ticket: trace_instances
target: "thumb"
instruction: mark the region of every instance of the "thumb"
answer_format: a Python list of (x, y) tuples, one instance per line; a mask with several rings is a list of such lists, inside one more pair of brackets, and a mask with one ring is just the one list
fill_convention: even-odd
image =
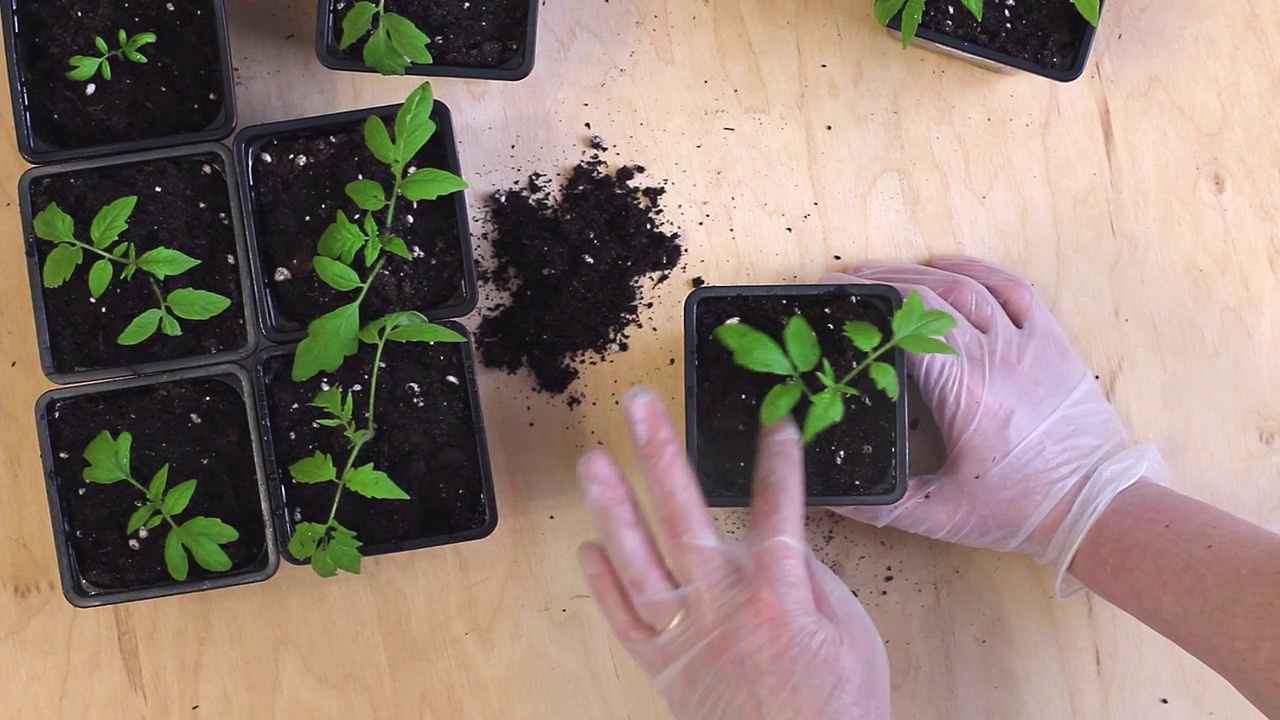
[[(837, 513), (861, 522), (879, 527), (889, 526), (909, 532), (918, 532), (934, 524), (930, 517), (935, 514), (931, 508), (931, 491), (940, 482), (946, 481), (941, 473), (915, 476), (908, 479), (908, 488), (902, 499), (895, 504), (884, 506), (845, 506), (827, 508)], [(938, 513), (944, 511), (940, 507)]]

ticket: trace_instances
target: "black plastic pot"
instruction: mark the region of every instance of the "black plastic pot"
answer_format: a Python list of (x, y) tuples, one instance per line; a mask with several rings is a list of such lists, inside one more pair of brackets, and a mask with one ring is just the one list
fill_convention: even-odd
[[(824, 357), (831, 359), (838, 373), (846, 369), (842, 359), (852, 363), (864, 357), (840, 332), (845, 320), (863, 320), (878, 325), (887, 337), (892, 314), (901, 303), (901, 295), (887, 285), (826, 285), (732, 286), (699, 288), (690, 294), (685, 304), (685, 412), (687, 447), (710, 507), (738, 507), (750, 504), (750, 485), (759, 428), (759, 405), (767, 391), (783, 378), (748, 371), (733, 365), (730, 352), (711, 336), (715, 328), (737, 318), (778, 339), (787, 318), (798, 313), (804, 315), (818, 334)], [(906, 376), (902, 350), (894, 349), (892, 359), (902, 391), (895, 402), (875, 388), (865, 374), (853, 382), (862, 395), (847, 399), (845, 420), (819, 435), (806, 448), (806, 501), (810, 506), (889, 505), (902, 498), (906, 488), (907, 450)], [(803, 399), (797, 409), (797, 422), (808, 405)], [(829, 313), (831, 323), (823, 323), (818, 315)]]
[[(497, 67), (476, 67), (441, 64), (413, 64), (406, 71), (407, 75), (514, 81), (522, 80), (530, 74), (534, 65), (539, 0), (527, 0), (528, 12), (524, 38), (519, 52), (510, 60)], [(317, 17), (316, 52), (318, 60), (326, 67), (335, 70), (358, 72), (377, 72), (370, 68), (358, 57), (350, 57), (338, 50), (339, 38), (334, 28), (335, 0), (319, 0)], [(477, 5), (487, 0), (471, 0)], [(429, 36), (432, 31), (422, 28)], [(347, 0), (344, 5), (353, 4)]]
[[(272, 540), (272, 523), (259, 440), (259, 426), (248, 373), (236, 365), (225, 365), (48, 391), (36, 405), (36, 420), (62, 589), (68, 601), (78, 607), (92, 607), (175, 595), (264, 581), (276, 572), (279, 558)], [(253, 493), (243, 504), (231, 503), (254, 520), (236, 525), (241, 537), (227, 551), (239, 565), (226, 573), (208, 573), (191, 561), (189, 579), (180, 582), (169, 577), (163, 565), (140, 568), (120, 559), (134, 552), (155, 562), (158, 548), (141, 545), (149, 541), (162, 545), (159, 528), (144, 538), (127, 541), (124, 531), (132, 501), (126, 494), (133, 491), (123, 481), (110, 485), (92, 485), (82, 480), (84, 441), (102, 430), (133, 432), (133, 471), (149, 479), (162, 462), (172, 463), (170, 486), (194, 476), (199, 482), (183, 520), (200, 513), (207, 504)], [(107, 587), (88, 578), (109, 576), (114, 565), (158, 577), (135, 585)], [(124, 502), (125, 514), (109, 516), (99, 534), (89, 522), (73, 526), (77, 513), (87, 516), (97, 508)], [(252, 479), (237, 473), (219, 479), (201, 475), (199, 470), (212, 460), (252, 471)], [(230, 408), (234, 419), (204, 425), (196, 419), (219, 408)], [(95, 532), (92, 553), (74, 547), (85, 531)], [(161, 398), (192, 393), (191, 403), (169, 408)], [(127, 423), (109, 417), (112, 408), (134, 415)], [(163, 447), (155, 441), (162, 432), (169, 435)]]
[[(359, 128), (368, 117), (374, 115), (390, 121), (399, 108), (399, 104), (254, 126), (243, 129), (237, 136), (235, 144), (250, 250), (250, 265), (263, 333), (273, 343), (299, 342), (306, 335), (305, 326), (308, 319), (290, 319), (281, 309), (271, 290), (275, 268), (266, 266), (264, 256), (267, 239), (261, 215), (264, 211), (257, 188), (263, 160), (260, 149), (267, 143), (278, 138), (339, 133)], [(465, 196), (459, 192), (437, 200), (432, 204), (450, 204), (456, 217), (456, 230), (460, 244), (459, 252), (461, 282), (448, 302), (430, 307), (401, 307), (396, 309), (417, 310), (433, 320), (461, 317), (472, 311), (479, 301)], [(443, 153), (445, 169), (461, 176), (461, 168), (455, 144), (450, 113), (445, 104), (436, 101), (432, 116), (437, 125), (437, 131), (422, 152)], [(309, 242), (316, 243), (333, 216), (317, 217)], [(340, 187), (334, 192), (345, 201)], [(357, 178), (339, 178), (343, 183)], [(309, 261), (313, 250), (304, 256)], [(367, 152), (361, 144), (359, 152)]]
[[(42, 371), (53, 382), (63, 384), (122, 377), (239, 360), (248, 357), (259, 340), (254, 318), (247, 248), (234, 162), (228, 149), (217, 142), (148, 152), (34, 168), (21, 176), (18, 193)], [(45, 305), (53, 299), (48, 293), (67, 291), (73, 284), (83, 287), (90, 262), (86, 260), (64, 287), (55, 291), (42, 287), (41, 254), (52, 243), (35, 238), (33, 218), (39, 209), (34, 206), (38, 186), (49, 181), (78, 187), (92, 182), (95, 175), (116, 170), (128, 174), (131, 165), (140, 168), (134, 191), (144, 198), (160, 180), (146, 174), (147, 165), (172, 181), (173, 165), (190, 164), (178, 178), (178, 190), (214, 185), (226, 189), (224, 217), (215, 217), (212, 205), (199, 211), (210, 215), (209, 222), (224, 222), (231, 231), (225, 247), (186, 249), (187, 253), (206, 263), (219, 263), (215, 271), (235, 279), (231, 308), (211, 321), (184, 323), (184, 338), (155, 337), (129, 349), (114, 343), (114, 338), (124, 326), (124, 318), (113, 319), (121, 325), (112, 334), (104, 324), (88, 320), (77, 331), (52, 329)], [(97, 365), (81, 364), (71, 360), (61, 345), (77, 334), (100, 334), (98, 345), (104, 349)], [(227, 348), (212, 352), (182, 354), (181, 344), (201, 337), (202, 324), (207, 335), (214, 331), (206, 324), (217, 321), (218, 335), (225, 335)], [(165, 280), (166, 287), (177, 288), (195, 272), (215, 272), (213, 264)], [(77, 217), (77, 239), (86, 242), (90, 217)], [(192, 222), (196, 208), (172, 220), (176, 223)], [(131, 282), (147, 292), (143, 275), (138, 275)], [(85, 304), (86, 317), (105, 305)], [(115, 182), (108, 196), (113, 199), (121, 183)], [(136, 210), (132, 222), (136, 233), (140, 210)], [(123, 287), (124, 281), (117, 277), (112, 287)], [(185, 233), (175, 232), (170, 235), (186, 237)], [(234, 270), (221, 266), (234, 264)], [(176, 242), (165, 240), (172, 247)]]
[[(51, 30), (41, 27), (32, 8), (48, 14), (42, 21), (84, 36), (84, 48), (67, 51), (91, 55), (94, 35), (100, 35), (114, 47), (117, 27), (98, 27), (91, 24), (94, 14), (115, 12), (117, 5), (110, 2), (101, 8), (67, 0), (0, 0), (11, 96), (19, 150), (28, 161), (38, 164), (134, 152), (226, 138), (233, 131), (236, 121), (234, 82), (223, 0), (182, 3), (181, 12), (197, 9), (196, 18), (168, 33), (163, 27), (127, 27), (130, 34), (150, 29), (161, 37), (141, 50), (150, 60), (145, 66), (114, 60), (113, 80), (92, 80), (99, 97), (139, 76), (134, 71), (146, 68), (151, 82), (138, 85), (137, 100), (114, 102), (101, 111), (135, 121), (116, 124), (92, 118), (84, 107), (66, 111), (59, 119), (47, 122), (37, 120), (43, 108), (82, 94), (87, 98), (93, 95), (86, 84), (64, 78), (68, 58), (35, 43), (51, 43)], [(199, 80), (185, 59), (170, 60), (169, 51), (184, 51), (190, 48), (211, 48), (219, 67), (198, 69)], [(186, 120), (175, 114), (176, 107), (188, 108), (198, 91), (198, 99), (211, 104)], [(146, 134), (136, 118), (171, 124), (174, 129)], [(77, 124), (61, 130), (48, 125), (62, 121), (68, 113)], [(184, 79), (190, 80), (186, 97), (171, 88)], [(64, 6), (74, 11), (54, 19), (51, 11)], [(192, 7), (204, 3), (212, 19), (199, 17), (206, 9)], [(75, 112), (85, 115), (82, 123), (76, 118)], [(70, 139), (56, 139), (60, 133)]]
[[(1074, 63), (1066, 69), (1052, 68), (970, 42), (921, 26), (912, 42), (939, 53), (962, 59), (982, 68), (996, 72), (1007, 73), (1021, 71), (1060, 82), (1071, 82), (1080, 77), (1087, 65), (1096, 31), (1094, 26), (1082, 21), (1084, 28)], [(891, 36), (901, 40), (901, 12), (887, 23)], [(957, 13), (968, 13), (963, 7), (958, 5), (953, 9)]]
[[(454, 459), (473, 452), (463, 465), (470, 466), (477, 475), (466, 482), (465, 490), (472, 499), (475, 522), (441, 533), (423, 529), (392, 539), (377, 542), (366, 536), (360, 553), (367, 557), (476, 540), (489, 536), (497, 526), (498, 516), (488, 449), (476, 380), (471, 335), (462, 325), (448, 321), (441, 323), (468, 337), (467, 344), (399, 345), (407, 355), (420, 355), (436, 348), (459, 352), (458, 362), (463, 378), (455, 386), (469, 408), (450, 415), (469, 416), (474, 427), (474, 446), (468, 449), (432, 447), (434, 453), (450, 453)], [(301, 457), (281, 457), (284, 442), (294, 442), (282, 419), (273, 429), (273, 420), (292, 407), (276, 406), (270, 365), (279, 361), (287, 377), (287, 365), (283, 361), (292, 356), (295, 346), (279, 346), (262, 351), (256, 359), (255, 380), (257, 387), (264, 455), (280, 555), (293, 564), (302, 564), (286, 550), (296, 521), (318, 519), (302, 515), (290, 494), (305, 489), (290, 478), (287, 467)], [(368, 500), (369, 507), (357, 511), (376, 518), (379, 524), (392, 515), (406, 509), (406, 517), (422, 517), (445, 512), (410, 489), (418, 478), (395, 477), (394, 468), (379, 467), (390, 472), (412, 498), (407, 501)], [(384, 370), (379, 392), (378, 426), (388, 431), (420, 437), (414, 449), (431, 443), (433, 435), (416, 417), (398, 417), (383, 406), (398, 386), (390, 370)], [(299, 405), (321, 388), (323, 375), (301, 385), (284, 377), (280, 382), (293, 385), (280, 394), (299, 392), (305, 398), (295, 404)], [(425, 396), (420, 407), (428, 414), (442, 398)], [(339, 517), (361, 499), (349, 493), (340, 508)], [(372, 462), (371, 453), (377, 454), (377, 435), (361, 458), (361, 462)], [(383, 363), (394, 368), (391, 352), (398, 344), (390, 344)], [(305, 488), (323, 487), (317, 491), (331, 497), (331, 482)], [(337, 460), (346, 456), (335, 448), (323, 448)], [(308, 455), (317, 448), (309, 444), (296, 454)], [(358, 356), (347, 359), (344, 367), (358, 361)], [(362, 531), (343, 520), (344, 524), (363, 536)], [(418, 503), (416, 509), (400, 503)], [(441, 469), (440, 476), (450, 474)]]

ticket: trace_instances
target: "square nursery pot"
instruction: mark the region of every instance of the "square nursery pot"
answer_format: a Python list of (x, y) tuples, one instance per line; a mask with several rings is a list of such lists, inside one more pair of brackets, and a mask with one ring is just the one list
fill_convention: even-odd
[[(131, 152), (226, 138), (236, 123), (233, 78), (223, 0), (185, 0), (181, 2), (83, 2), (79, 0), (0, 0), (12, 103), (19, 151), (31, 163), (46, 163)], [(108, 58), (111, 80), (104, 79), (100, 73), (84, 82), (68, 78), (70, 56), (102, 56), (95, 46), (95, 37), (102, 37), (112, 52), (120, 48), (117, 35), (121, 29), (130, 36), (152, 31), (158, 39), (137, 49), (147, 63), (131, 62), (121, 57)]]
[[(866, 356), (841, 333), (844, 321), (856, 320), (872, 322), (888, 337), (892, 315), (901, 303), (901, 295), (889, 285), (831, 285), (733, 286), (699, 288), (690, 294), (685, 304), (685, 410), (687, 447), (710, 507), (735, 507), (749, 505), (758, 434), (760, 401), (783, 378), (749, 371), (734, 365), (731, 353), (712, 336), (715, 329), (727, 322), (741, 320), (779, 340), (786, 321), (795, 313), (806, 317), (818, 337), (824, 356), (842, 373)], [(805, 450), (806, 496), (809, 506), (884, 505), (896, 502), (905, 494), (907, 459), (905, 390), (895, 402), (878, 390), (864, 373), (853, 382), (860, 395), (845, 399), (845, 420), (815, 437)], [(907, 388), (902, 350), (894, 349), (892, 358), (901, 388)], [(800, 423), (808, 402), (802, 399), (795, 416)]]
[[(420, 2), (416, 0), (386, 0), (386, 10), (405, 16), (431, 38), (428, 47), (435, 61), (430, 64), (412, 64), (405, 72), (410, 75), (516, 81), (529, 76), (534, 64), (539, 0), (440, 0), (436, 2)], [(316, 51), (319, 61), (329, 69), (359, 72), (376, 72), (363, 62), (364, 37), (343, 51), (339, 49), (343, 19), (354, 4), (354, 0), (319, 0)]]
[[(1084, 71), (1096, 31), (1079, 13), (1069, 0), (986, 1), (982, 22), (977, 21), (957, 0), (928, 0), (914, 43), (921, 43), (928, 49), (961, 58), (985, 69), (1007, 73), (1022, 71), (1061, 82), (1069, 82), (1078, 78)], [(901, 12), (887, 23), (891, 34), (900, 39), (901, 17)]]
[[(245, 359), (259, 339), (251, 310), (252, 297), (242, 213), (231, 153), (222, 144), (211, 143), (30, 169), (19, 181), (19, 199), (42, 370), (52, 381), (62, 384), (126, 376)], [(119, 240), (135, 243), (137, 256), (160, 246), (180, 251), (200, 262), (194, 268), (152, 283), (153, 277), (139, 270), (129, 281), (121, 276), (122, 264), (114, 264), (113, 279), (99, 299), (91, 296), (88, 278), (98, 258), (91, 250), (62, 286), (48, 289), (42, 282), (43, 269), (52, 252), (61, 246), (36, 236), (33, 218), (54, 202), (74, 220), (75, 240), (91, 243), (91, 222), (102, 207), (130, 194), (139, 199)], [(156, 290), (167, 294), (184, 287), (214, 292), (230, 300), (228, 308), (204, 321), (179, 320), (180, 335), (171, 336), (159, 331), (139, 344), (122, 345), (116, 340), (138, 315), (157, 306)]]
[[(467, 343), (388, 343), (383, 354), (376, 407), (377, 431), (358, 457), (358, 465), (370, 463), (390, 476), (409, 496), (409, 500), (374, 500), (347, 491), (340, 500), (336, 518), (362, 542), (361, 553), (367, 557), (485, 538), (495, 530), (498, 516), (469, 333), (461, 325), (445, 321), (445, 325), (467, 336)], [(298, 383), (289, 378), (295, 347), (281, 346), (261, 352), (256, 369), (269, 488), (276, 514), (276, 532), (281, 555), (296, 564), (300, 563), (286, 551), (295, 524), (303, 521), (324, 522), (333, 504), (335, 483), (302, 484), (291, 479), (289, 466), (318, 450), (330, 454), (340, 468), (348, 458), (343, 430), (317, 424), (326, 415), (308, 404), (323, 388), (338, 387), (354, 392), (357, 422), (364, 422), (369, 373), (374, 360), (372, 346), (362, 345), (359, 354), (348, 358), (339, 370)]]
[[(392, 121), (400, 104), (253, 126), (239, 132), (235, 145), (246, 212), (251, 265), (263, 332), (274, 343), (293, 343), (305, 337), (308, 322), (342, 303), (345, 296), (320, 280), (311, 267), (317, 243), (340, 209), (355, 222), (364, 214), (344, 192), (345, 185), (359, 178), (371, 178), (390, 186), (391, 173), (365, 146), (362, 123), (373, 115)], [(393, 311), (416, 310), (435, 320), (467, 315), (477, 304), (476, 276), (464, 193), (457, 192), (436, 200), (414, 203), (400, 199), (394, 230), (413, 251), (413, 261), (391, 256), (364, 302), (369, 318)], [(461, 175), (448, 107), (437, 101), (431, 115), (438, 129), (413, 161), (416, 166), (440, 168)]]
[[(260, 582), (275, 574), (279, 559), (271, 538), (271, 521), (258, 438), (259, 428), (248, 373), (234, 364), (54, 390), (39, 398), (36, 410), (37, 427), (62, 588), (67, 599), (76, 607), (92, 607)], [(86, 482), (82, 475), (88, 464), (82, 455), (93, 438), (106, 429), (114, 436), (127, 431), (133, 436), (130, 470), (144, 487), (165, 463), (170, 465), (168, 488), (192, 478), (198, 481), (187, 508), (173, 517), (180, 524), (196, 516), (217, 517), (238, 530), (239, 538), (222, 546), (233, 565), (227, 572), (210, 572), (191, 561), (186, 581), (172, 579), (163, 560), (168, 524), (163, 522), (150, 531), (125, 532), (131, 514), (144, 504), (145, 494), (123, 481), (105, 485)]]

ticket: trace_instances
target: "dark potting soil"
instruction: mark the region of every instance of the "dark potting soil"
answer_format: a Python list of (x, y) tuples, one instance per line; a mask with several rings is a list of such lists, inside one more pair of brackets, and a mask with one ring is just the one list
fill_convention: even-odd
[[(254, 147), (250, 161), (252, 209), (262, 267), (272, 302), (266, 321), (281, 333), (303, 330), (309, 321), (355, 298), (351, 293), (340, 292), (321, 281), (311, 265), (320, 238), (341, 209), (356, 223), (365, 215), (343, 191), (348, 183), (363, 178), (376, 180), (388, 189), (393, 181), (391, 170), (372, 155), (363, 141), (363, 121), (345, 126), (287, 132)], [(389, 254), (363, 305), (365, 317), (376, 317), (393, 311), (414, 310), (426, 312), (444, 305), (461, 302), (465, 295), (461, 241), (454, 199), (447, 195), (434, 201), (410, 202), (400, 197), (391, 230), (405, 240), (415, 258), (411, 261)], [(448, 169), (446, 147), (438, 131), (415, 157), (411, 166)], [(367, 272), (360, 259), (355, 260), (358, 272)], [(394, 110), (384, 117), (394, 118)]]
[[(169, 488), (194, 477), (198, 483), (187, 510), (177, 517), (179, 522), (198, 516), (218, 517), (239, 531), (239, 539), (223, 547), (234, 564), (229, 573), (265, 567), (266, 537), (252, 444), (244, 401), (236, 388), (222, 379), (202, 378), (65, 398), (51, 403), (47, 416), (57, 487), (69, 541), (81, 576), (101, 589), (131, 589), (173, 583), (162, 558), (167, 525), (162, 523), (143, 538), (124, 534), (130, 515), (145, 502), (145, 495), (124, 481), (104, 486), (83, 481), (82, 474), (87, 465), (82, 452), (103, 429), (116, 436), (125, 431), (132, 433), (131, 471), (144, 487), (164, 464), (170, 464)], [(208, 572), (191, 561), (188, 581), (226, 574)]]
[(958, 0), (932, 0), (926, 3), (921, 23), (922, 27), (1055, 70), (1069, 70), (1076, 62), (1088, 24), (1069, 0), (986, 0), (983, 11), (983, 19), (980, 23)]
[[(371, 464), (385, 472), (409, 495), (410, 500), (374, 500), (344, 491), (337, 513), (338, 521), (356, 533), (366, 555), (379, 553), (379, 546), (458, 534), (483, 527), (489, 519), (481, 461), (477, 445), (475, 417), (464, 371), (463, 344), (391, 343), (386, 347), (378, 381), (375, 436), (361, 452), (357, 465)], [(309, 404), (323, 387), (338, 386), (355, 393), (356, 420), (364, 427), (374, 350), (364, 344), (359, 354), (348, 359), (339, 370), (299, 384), (289, 378), (293, 354), (271, 357), (263, 364), (276, 465), (284, 490), (287, 528), (300, 521), (324, 522), (330, 511), (336, 488), (335, 483), (299, 484), (289, 479), (288, 466), (318, 450), (328, 453), (340, 467), (347, 461), (348, 447), (341, 430), (315, 424), (327, 415)]]
[[(70, 279), (58, 288), (42, 288), (53, 363), (58, 372), (69, 372), (199, 356), (242, 348), (248, 344), (239, 263), (226, 170), (222, 157), (213, 153), (81, 170), (41, 177), (31, 182), (32, 215), (54, 202), (74, 219), (77, 240), (88, 243), (90, 223), (100, 209), (119, 198), (135, 194), (139, 199), (121, 239), (135, 243), (138, 255), (159, 246), (178, 250), (200, 261), (197, 266), (180, 275), (157, 281), (165, 293), (184, 286), (214, 292), (230, 299), (232, 304), (220, 314), (206, 321), (179, 320), (184, 334), (171, 337), (159, 332), (136, 346), (122, 346), (115, 340), (137, 315), (158, 305), (148, 274), (138, 271), (130, 281), (120, 277), (118, 264), (114, 279), (100, 299), (91, 299), (87, 277), (96, 258), (89, 253)], [(56, 244), (32, 237), (41, 267)]]
[[(225, 104), (221, 72), (220, 33), (215, 16), (215, 0), (189, 0), (167, 3), (150, 0), (99, 0), (88, 2), (70, 2), (55, 0), (19, 0), (13, 8), (18, 28), (17, 55), (34, 137), (57, 149), (73, 149), (206, 130), (221, 118)], [(95, 36), (102, 36), (112, 50), (118, 49), (117, 32), (123, 28), (130, 36), (145, 31), (155, 32), (157, 41), (138, 49), (149, 60), (145, 65), (111, 57), (112, 80), (104, 80), (100, 74), (84, 83), (66, 77), (72, 55), (100, 56), (94, 45)]]
[[(386, 11), (400, 14), (412, 21), (431, 41), (428, 46), (434, 64), (459, 67), (498, 68), (518, 57), (524, 43), (528, 20), (529, 0), (386, 0)], [(327, 51), (335, 57), (362, 62), (367, 36), (359, 40), (345, 50), (337, 49), (342, 35), (342, 21), (353, 2), (338, 0), (330, 5), (331, 42)]]
[(487, 280), (509, 296), (479, 326), (478, 341), (485, 365), (515, 373), (523, 367), (531, 369), (539, 390), (554, 394), (564, 393), (579, 375), (579, 365), (627, 348), (627, 331), (640, 322), (642, 280), (659, 273), (654, 285), (665, 281), (682, 256), (678, 234), (660, 229), (662, 188), (634, 186), (632, 181), (645, 170), (637, 166), (622, 166), (611, 176), (603, 162), (589, 159), (576, 166), (557, 198), (546, 176), (532, 175), (526, 187), (494, 194), (491, 201), (493, 263), (486, 271)]
[[(874, 323), (887, 335), (892, 310), (886, 300), (865, 297), (857, 300), (844, 296), (787, 297), (783, 296), (750, 296), (742, 297), (706, 297), (698, 300), (696, 319), (696, 406), (698, 472), (707, 497), (749, 497), (759, 428), (759, 403), (781, 378), (745, 370), (733, 364), (731, 353), (712, 336), (715, 329), (734, 317), (778, 339), (789, 317), (801, 313), (815, 330), (825, 358), (829, 359), (838, 372), (847, 372), (865, 357), (842, 333), (843, 323), (855, 319)], [(863, 373), (852, 384), (862, 395), (847, 399), (845, 420), (817, 436), (805, 451), (806, 493), (814, 497), (882, 495), (894, 490), (896, 406)], [(802, 400), (796, 411), (800, 423), (808, 402)]]

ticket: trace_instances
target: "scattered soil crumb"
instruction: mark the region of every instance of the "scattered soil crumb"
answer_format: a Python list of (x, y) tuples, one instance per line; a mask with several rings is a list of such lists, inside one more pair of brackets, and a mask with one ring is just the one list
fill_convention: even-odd
[(702, 287), (706, 285), (705, 279), (701, 276), (697, 276), (692, 279), (691, 283), (693, 288), (698, 288)]

